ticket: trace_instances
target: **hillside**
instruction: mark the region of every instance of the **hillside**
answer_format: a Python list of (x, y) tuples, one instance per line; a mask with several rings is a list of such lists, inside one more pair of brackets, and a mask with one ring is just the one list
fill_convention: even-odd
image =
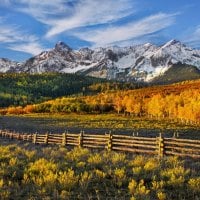
[(134, 83), (125, 83), (113, 81), (86, 76), (79, 75), (75, 74), (53, 73), (32, 74), (24, 73), (0, 73), (0, 107), (17, 106), (24, 106), (28, 104), (31, 104), (43, 102), (43, 101), (59, 97), (72, 95), (76, 96), (79, 95), (91, 95), (96, 94), (99, 92), (103, 92), (107, 90), (111, 90), (132, 89), (145, 86), (144, 84)]
[(152, 82), (155, 84), (167, 84), (179, 82), (187, 80), (192, 80), (199, 79), (200, 77), (200, 71), (197, 67), (189, 65), (178, 63), (176, 64), (175, 64), (171, 67), (165, 73), (160, 76), (156, 77)]
[(28, 105), (24, 108), (20, 107), (10, 107), (1, 111), (2, 113), (7, 114), (36, 113), (103, 113), (114, 112), (119, 114), (132, 115), (142, 117), (142, 116), (149, 117), (163, 118), (178, 119), (182, 121), (193, 122), (200, 122), (200, 79), (195, 81), (189, 81), (163, 86), (155, 86), (133, 90), (125, 90), (109, 91), (102, 92), (96, 95), (89, 96), (71, 97), (64, 97), (53, 100), (46, 101), (40, 104)]
[(95, 78), (79, 76), (80, 75), (68, 74), (48, 73), (40, 74), (36, 74), (32, 75), (24, 73), (17, 74), (13, 73), (9, 73), (7, 74), (0, 74), (0, 107), (6, 107), (10, 105), (25, 105), (34, 103), (38, 103), (46, 100), (62, 96), (71, 95), (81, 93), (85, 91), (83, 90), (93, 84), (106, 82), (104, 80)]

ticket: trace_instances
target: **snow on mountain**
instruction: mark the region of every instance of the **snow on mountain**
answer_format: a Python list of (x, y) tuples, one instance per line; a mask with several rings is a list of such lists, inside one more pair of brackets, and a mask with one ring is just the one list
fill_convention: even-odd
[(134, 77), (138, 80), (150, 81), (156, 77), (166, 72), (173, 64), (180, 63), (195, 66), (200, 70), (200, 50), (196, 50), (188, 47), (176, 40), (172, 40), (160, 47), (157, 47), (149, 43), (143, 45), (139, 45), (132, 48), (131, 52), (127, 55), (118, 60), (119, 61), (113, 64), (119, 69), (125, 68), (125, 69), (129, 70), (128, 77)]
[(0, 72), (23, 72), (36, 73), (51, 72), (72, 73), (76, 73), (109, 79), (128, 80), (150, 81), (163, 74), (174, 64), (180, 63), (195, 66), (200, 70), (200, 50), (196, 50), (189, 47), (176, 40), (172, 40), (159, 47), (149, 43), (127, 47), (121, 47), (115, 46), (103, 48), (102, 47), (94, 49), (82, 48), (79, 50), (73, 50), (63, 42), (58, 42), (53, 49), (43, 52), (36, 56), (29, 59), (23, 63), (18, 63), (10, 61), (6, 59), (0, 59)]
[(7, 58), (0, 58), (0, 72), (5, 73), (9, 71), (12, 72), (10, 71), (15, 71), (16, 67), (21, 65), (21, 63), (20, 63), (6, 59)]

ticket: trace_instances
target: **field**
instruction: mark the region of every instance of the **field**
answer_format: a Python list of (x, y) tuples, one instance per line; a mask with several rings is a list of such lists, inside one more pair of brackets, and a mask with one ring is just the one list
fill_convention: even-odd
[[(94, 94), (86, 95), (85, 90), (81, 90), (71, 96), (62, 96), (52, 100), (31, 104), (24, 99), (24, 104), (17, 104), (18, 100), (6, 107), (0, 109), (0, 130), (7, 129), (12, 133), (16, 132), (29, 134), (36, 133), (44, 135), (31, 135), (30, 143), (19, 141), (19, 134), (8, 136), (3, 135), (0, 139), (0, 199), (11, 200), (20, 200), (27, 199), (31, 200), (78, 199), (104, 200), (109, 199), (130, 200), (199, 200), (200, 194), (200, 161), (196, 159), (188, 159), (189, 153), (194, 157), (194, 152), (199, 157), (199, 147), (200, 133), (200, 105), (199, 92), (200, 81), (195, 81), (166, 86), (157, 86), (134, 90), (116, 89), (112, 90), (109, 85), (93, 84), (93, 79), (90, 83), (86, 84)], [(139, 155), (136, 151), (132, 154), (119, 152), (115, 145), (128, 145), (133, 153), (133, 145), (137, 150), (145, 142), (143, 136), (156, 138), (155, 146), (156, 156)], [(98, 134), (113, 133), (103, 146), (104, 150), (85, 149), (83, 136), (88, 134)], [(175, 136), (180, 138), (172, 138), (176, 142), (170, 145), (170, 149), (179, 151), (180, 155), (186, 154), (184, 160), (177, 157), (170, 157), (164, 149), (169, 149), (169, 142), (166, 138)], [(72, 134), (82, 132), (78, 137), (79, 147), (71, 147)], [(54, 137), (62, 139), (56, 145), (51, 142), (53, 136), (46, 133), (55, 133)], [(129, 145), (127, 141), (131, 139), (130, 135), (137, 137), (138, 143), (134, 141)], [(117, 143), (114, 134), (130, 139), (124, 140), (118, 138)], [(186, 140), (181, 139), (191, 139), (194, 143), (186, 144)], [(68, 131), (68, 140), (65, 134), (57, 136)], [(38, 145), (36, 141), (37, 136), (39, 142), (44, 144)], [(8, 140), (9, 136), (16, 139)], [(21, 134), (23, 140), (26, 135)], [(105, 85), (108, 89), (102, 90)], [(178, 140), (183, 142), (177, 145)], [(157, 138), (161, 132), (162, 137)], [(66, 88), (61, 88), (64, 93)], [(149, 148), (144, 152), (149, 153)], [(91, 138), (89, 138), (89, 144), (91, 144)], [(129, 136), (121, 136), (124, 134)]]
[(33, 146), (32, 144), (20, 143), (9, 144), (1, 139), (0, 152), (0, 199), (21, 199), (19, 200), (28, 199), (90, 199), (132, 199), (144, 200), (156, 199), (160, 200), (187, 199), (199, 199), (200, 191), (200, 161), (181, 160), (176, 157), (168, 157), (161, 159), (154, 157), (150, 157), (138, 155), (118, 153), (111, 151), (96, 151), (80, 148), (69, 149), (56, 146), (46, 147), (48, 146)]
[(114, 114), (101, 114), (97, 115), (93, 114), (67, 114), (63, 115), (59, 114), (30, 114), (26, 115), (21, 115), (17, 116), (13, 115), (1, 116), (0, 119), (0, 129), (8, 129), (28, 133), (35, 133), (33, 132), (43, 133), (47, 132), (52, 133), (61, 133), (68, 130), (69, 132), (76, 133), (80, 133), (81, 129), (88, 133), (99, 133), (103, 134), (106, 132), (112, 131), (112, 133), (128, 134), (132, 135), (134, 131), (134, 133), (138, 132), (140, 136), (158, 136), (159, 132), (163, 132), (165, 136), (173, 137), (174, 132), (179, 132), (179, 136), (182, 138), (195, 138), (199, 139), (200, 126), (198, 125), (185, 124), (167, 119), (162, 119), (162, 120), (137, 117), (133, 117)]

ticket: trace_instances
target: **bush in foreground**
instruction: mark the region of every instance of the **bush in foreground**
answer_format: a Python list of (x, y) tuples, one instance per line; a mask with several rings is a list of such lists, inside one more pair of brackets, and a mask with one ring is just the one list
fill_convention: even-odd
[(200, 162), (196, 161), (189, 162), (180, 160), (176, 157), (168, 157), (160, 160), (155, 157), (151, 157), (104, 151), (91, 151), (87, 149), (75, 148), (71, 150), (61, 147), (46, 147), (26, 145), (17, 146), (16, 143), (12, 145), (0, 145), (0, 199), (63, 199), (130, 199), (145, 200), (156, 199), (160, 200), (179, 199), (198, 199), (200, 195)]

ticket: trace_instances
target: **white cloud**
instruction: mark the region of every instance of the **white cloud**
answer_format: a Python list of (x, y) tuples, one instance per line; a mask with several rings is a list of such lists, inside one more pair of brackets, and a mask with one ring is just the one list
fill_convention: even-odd
[[(37, 20), (45, 24), (51, 24), (52, 20), (56, 19), (57, 17), (61, 17), (67, 13), (67, 15), (70, 11), (68, 7), (66, 6), (65, 5), (66, 1), (64, 0), (55, 0), (51, 1), (47, 0), (19, 0), (17, 1), (18, 5), (16, 9), (27, 14), (32, 16), (33, 17)], [(21, 6), (19, 6), (19, 4), (20, 2)]]
[(38, 38), (36, 36), (29, 34), (24, 31), (21, 30), (19, 26), (10, 24), (8, 26), (6, 19), (2, 17), (0, 17), (0, 42), (4, 43), (8, 43), (20, 41), (36, 41)]
[(12, 6), (13, 9), (21, 10), (28, 13), (28, 11), (30, 15), (34, 15), (37, 16), (41, 11), (41, 15), (42, 14), (54, 13), (52, 12), (53, 10), (55, 14), (62, 11), (63, 13), (65, 9), (65, 7), (61, 5), (65, 5), (63, 4), (70, 1), (60, 0), (55, 0), (51, 1), (47, 0), (0, 0), (1, 5), (6, 6)]
[(15, 26), (4, 25), (7, 23), (5, 23), (5, 19), (2, 17), (0, 17), (0, 42), (4, 43), (15, 42), (15, 41), (20, 39), (19, 36), (20, 35), (16, 33), (18, 32), (17, 30), (17, 26), (13, 25)]
[(33, 42), (27, 42), (29, 43), (25, 43), (14, 45), (15, 44), (8, 46), (8, 49), (15, 50), (13, 51), (18, 51), (28, 53), (32, 55), (36, 55), (42, 52), (43, 50), (43, 49), (39, 43)]
[(32, 42), (37, 40), (37, 37), (33, 35), (30, 35), (22, 31), (17, 27), (16, 26), (12, 26), (2, 25), (0, 23), (0, 42), (3, 43), (10, 43), (17, 42), (32, 41)]
[(160, 13), (143, 18), (136, 21), (132, 21), (124, 24), (121, 19), (125, 17), (129, 17), (137, 11), (136, 0), (55, 0), (51, 1), (47, 0), (0, 0), (1, 5), (7, 6), (11, 9), (28, 14), (47, 26), (46, 38), (44, 38), (44, 35), (40, 35), (40, 39), (32, 34), (22, 31), (20, 27), (17, 26), (5, 25), (7, 23), (1, 23), (1, 17), (0, 20), (0, 42), (9, 43), (8, 49), (26, 52), (30, 53), (34, 55), (42, 51), (43, 49), (39, 42), (40, 40), (53, 37), (65, 32), (86, 41), (90, 42), (96, 46), (101, 46), (113, 44), (127, 44), (144, 36), (155, 33), (171, 25), (175, 22), (175, 16), (178, 14), (172, 14)]
[(10, 0), (0, 0), (0, 4), (3, 5), (7, 6), (10, 5)]
[(135, 4), (135, 0), (80, 0), (77, 1), (73, 0), (55, 0), (51, 1), (47, 0), (4, 0), (12, 6), (19, 11), (23, 12), (30, 15), (40, 22), (49, 26), (49, 29), (46, 35), (47, 37), (51, 37), (59, 34), (68, 30), (81, 27), (93, 25), (97, 25), (105, 23), (109, 23), (132, 14), (136, 11)]
[(193, 32), (194, 33), (187, 33), (187, 36), (183, 38), (183, 41), (193, 47), (200, 47), (200, 25), (198, 26), (197, 26)]
[(103, 29), (92, 31), (76, 32), (75, 35), (80, 38), (87, 41), (92, 42), (95, 46), (99, 46), (116, 43), (127, 41), (136, 38), (146, 35), (154, 33), (163, 29), (171, 25), (175, 22), (175, 16), (178, 14), (172, 14), (158, 13), (160, 14), (153, 15), (137, 21), (131, 22), (127, 24), (119, 26), (114, 26)]
[(69, 7), (67, 7), (64, 5), (70, 1), (71, 0), (65, 1), (67, 0), (55, 0), (51, 1), (47, 0), (0, 0), (0, 5), (2, 6), (9, 7), (9, 9), (12, 9), (16, 11), (25, 13), (31, 16), (36, 19), (36, 20), (45, 24), (51, 25), (52, 23), (51, 21), (56, 19), (57, 17), (61, 17), (65, 15), (67, 14), (65, 13), (70, 13)]
[(96, 25), (107, 23), (108, 23), (119, 20), (119, 19), (127, 16), (136, 11), (133, 7), (133, 1), (127, 0), (117, 0), (119, 1), (112, 0), (106, 1), (108, 0), (99, 0), (95, 1), (87, 0), (81, 0), (74, 8), (72, 16), (58, 20), (53, 21), (53, 25), (46, 35), (48, 37), (50, 37), (71, 29), (87, 26)]
[(21, 30), (18, 26), (10, 25), (5, 25), (4, 26), (5, 22), (3, 18), (0, 18), (0, 42), (9, 45), (5, 48), (17, 51), (25, 52), (35, 55), (43, 50), (43, 48), (39, 43), (39, 38), (34, 35), (32, 35)]

